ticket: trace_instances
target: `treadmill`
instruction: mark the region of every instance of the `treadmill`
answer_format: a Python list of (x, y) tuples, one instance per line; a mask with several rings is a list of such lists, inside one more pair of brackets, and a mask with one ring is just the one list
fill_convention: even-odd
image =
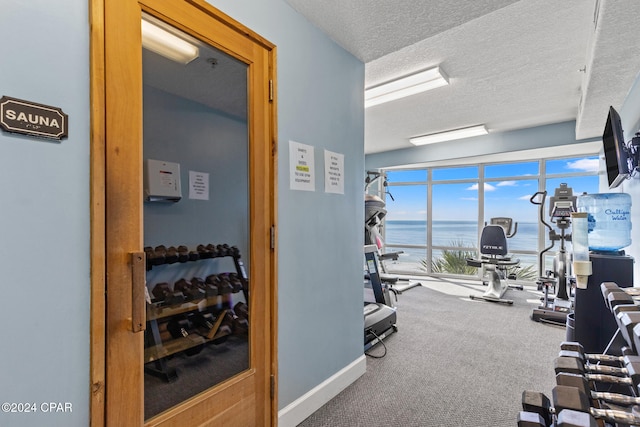
[(370, 285), (373, 292), (375, 302), (364, 302), (364, 351), (366, 351), (386, 337), (397, 331), (396, 322), (396, 309), (392, 306), (388, 289), (381, 282), (378, 268), (377, 249), (376, 245), (365, 245), (364, 247), (367, 275), (368, 280), (366, 284)]

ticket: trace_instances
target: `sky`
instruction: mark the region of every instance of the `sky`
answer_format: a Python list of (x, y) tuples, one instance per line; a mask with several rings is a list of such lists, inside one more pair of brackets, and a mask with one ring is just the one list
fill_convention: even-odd
[[(539, 163), (535, 161), (522, 163), (490, 165), (485, 166), (484, 196), (485, 200), (485, 221), (492, 217), (505, 216), (520, 222), (538, 222), (539, 206), (532, 204), (530, 199), (538, 190), (538, 181), (527, 177), (539, 175)], [(433, 220), (478, 221), (478, 184), (464, 180), (477, 179), (479, 172), (478, 165), (458, 168), (433, 169), (433, 182), (447, 180), (446, 184), (433, 184)], [(406, 182), (426, 182), (426, 170), (416, 170), (414, 171), (387, 171), (388, 190), (396, 201), (387, 196), (387, 220), (426, 220), (426, 185), (396, 186), (395, 183)], [(583, 192), (594, 193), (598, 192), (598, 176), (558, 177), (558, 174), (564, 174), (580, 172), (598, 172), (598, 156), (586, 157), (546, 161), (548, 199), (562, 182), (573, 188), (574, 195), (579, 195)]]

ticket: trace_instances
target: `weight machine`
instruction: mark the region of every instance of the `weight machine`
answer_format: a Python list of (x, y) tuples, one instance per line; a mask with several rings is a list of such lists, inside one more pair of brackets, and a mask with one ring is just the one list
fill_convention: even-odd
[[(532, 311), (531, 319), (535, 321), (555, 324), (565, 326), (567, 316), (572, 310), (573, 303), (568, 291), (572, 282), (568, 271), (570, 258), (567, 252), (565, 243), (571, 241), (571, 234), (567, 232), (571, 224), (571, 213), (576, 211), (576, 203), (577, 197), (573, 195), (572, 188), (568, 187), (566, 183), (561, 183), (559, 187), (555, 189), (554, 194), (550, 199), (549, 208), (550, 221), (557, 227), (560, 233), (556, 232), (551, 224), (547, 223), (544, 218), (544, 207), (547, 191), (536, 192), (530, 199), (531, 203), (539, 206), (539, 221), (547, 227), (550, 245), (539, 253), (539, 278), (537, 282), (538, 290), (544, 291), (540, 306)], [(544, 255), (555, 246), (555, 242), (560, 242), (560, 247), (553, 260), (553, 270), (547, 270), (544, 275)], [(556, 293), (554, 297), (549, 295), (551, 287)], [(540, 201), (534, 200), (540, 195)]]

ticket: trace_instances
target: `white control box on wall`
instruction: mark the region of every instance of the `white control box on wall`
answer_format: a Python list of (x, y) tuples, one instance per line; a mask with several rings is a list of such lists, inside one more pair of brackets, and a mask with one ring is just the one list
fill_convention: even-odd
[(180, 164), (176, 163), (147, 159), (144, 163), (144, 195), (145, 201), (156, 202), (178, 202), (181, 198)]

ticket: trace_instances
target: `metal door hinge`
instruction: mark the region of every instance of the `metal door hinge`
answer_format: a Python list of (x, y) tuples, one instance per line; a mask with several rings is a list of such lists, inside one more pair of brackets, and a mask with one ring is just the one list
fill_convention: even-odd
[(271, 228), (270, 233), (270, 237), (271, 243), (270, 241), (270, 246), (272, 250), (275, 249), (275, 226), (272, 225)]
[(273, 101), (274, 97), (274, 87), (273, 80), (269, 80), (269, 101)]
[(275, 395), (275, 377), (276, 376), (272, 375), (270, 377), (270, 395), (271, 399), (274, 399)]

